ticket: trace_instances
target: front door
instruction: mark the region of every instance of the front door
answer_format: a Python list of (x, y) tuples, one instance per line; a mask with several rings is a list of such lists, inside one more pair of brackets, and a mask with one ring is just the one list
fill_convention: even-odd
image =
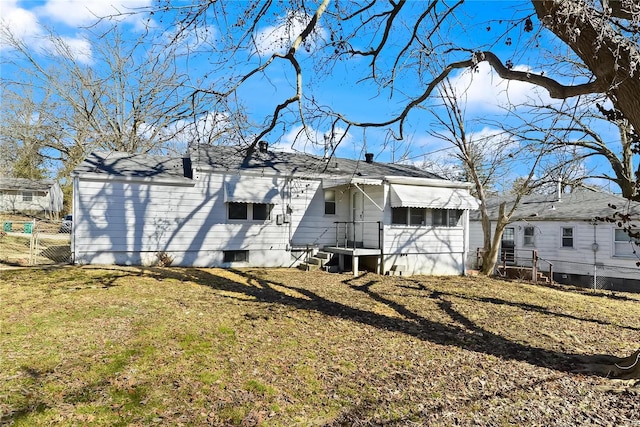
[(515, 263), (515, 227), (508, 227), (504, 229), (501, 242), (501, 254), (500, 261), (505, 261), (508, 263)]
[(351, 218), (353, 222), (352, 226), (354, 231), (354, 242), (356, 247), (361, 247), (363, 240), (364, 221), (363, 197), (364, 197), (362, 193), (356, 189), (352, 195), (352, 218)]

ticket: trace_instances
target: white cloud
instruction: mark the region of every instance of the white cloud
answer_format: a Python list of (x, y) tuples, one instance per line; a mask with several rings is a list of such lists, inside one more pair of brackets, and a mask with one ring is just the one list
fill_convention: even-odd
[[(478, 65), (477, 70), (465, 70), (453, 76), (451, 81), (456, 93), (463, 97), (467, 109), (489, 111), (499, 111), (504, 108), (520, 105), (526, 102), (535, 102), (539, 104), (553, 104), (559, 102), (550, 98), (546, 90), (525, 82), (504, 80), (497, 75), (488, 63), (483, 62)], [(516, 66), (513, 70), (528, 71), (526, 66)]]
[(95, 23), (101, 17), (120, 15), (115, 17), (115, 19), (128, 21), (134, 23), (142, 19), (142, 15), (130, 14), (137, 9), (151, 5), (151, 0), (122, 0), (118, 1), (90, 0), (48, 0), (45, 5), (38, 9), (38, 13), (51, 19), (73, 27), (88, 25)]
[[(42, 31), (35, 14), (28, 10), (17, 7), (16, 1), (3, 1), (0, 2), (0, 25), (18, 39), (27, 43), (37, 36), (41, 35)], [(0, 47), (6, 47), (5, 41), (0, 41)]]
[[(257, 53), (262, 56), (266, 56), (275, 53), (283, 53), (290, 48), (293, 42), (302, 32), (310, 21), (311, 17), (307, 14), (295, 11), (289, 11), (286, 16), (280, 18), (282, 22), (276, 26), (270, 26), (265, 28), (258, 32), (255, 39)], [(325, 35), (327, 31), (318, 26), (306, 41), (309, 50), (314, 50), (317, 40)]]
[[(0, 24), (15, 38), (34, 50), (60, 55), (68, 54), (80, 63), (90, 65), (93, 61), (91, 44), (86, 39), (70, 34), (78, 31), (79, 27), (93, 24), (101, 17), (124, 14), (113, 19), (126, 22), (138, 29), (147, 23), (145, 14), (130, 13), (151, 4), (151, 0), (123, 0), (110, 2), (99, 0), (47, 0), (43, 5), (35, 6), (31, 3), (27, 3), (27, 8), (20, 7), (17, 0), (0, 0)], [(53, 47), (54, 43), (50, 39), (50, 30), (45, 30), (45, 26), (50, 27), (55, 34), (66, 44), (65, 52)], [(5, 40), (0, 40), (0, 49), (7, 49), (8, 45)]]
[(86, 40), (81, 38), (75, 38), (63, 37), (62, 40), (68, 48), (69, 52), (74, 59), (78, 62), (82, 64), (93, 64), (92, 51), (92, 47), (90, 43)]

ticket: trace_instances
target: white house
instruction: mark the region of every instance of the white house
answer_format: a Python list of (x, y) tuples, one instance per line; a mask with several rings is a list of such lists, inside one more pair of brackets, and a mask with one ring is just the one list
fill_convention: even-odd
[(14, 212), (37, 213), (43, 213), (47, 215), (58, 214), (62, 211), (63, 203), (63, 193), (58, 183), (52, 180), (33, 180), (22, 178), (18, 178), (0, 177), (0, 212)]
[[(632, 239), (624, 230), (624, 223), (598, 219), (612, 218), (616, 211), (628, 213), (634, 224), (640, 225), (640, 204), (614, 195), (585, 189), (570, 193), (547, 195), (531, 195), (523, 198), (504, 233), (502, 240), (502, 249), (508, 263), (529, 265), (534, 250), (540, 258), (539, 269), (545, 272), (552, 263), (553, 279), (560, 283), (593, 287), (594, 279), (598, 287), (629, 291), (640, 291), (640, 268), (636, 264), (640, 259), (639, 241)], [(483, 247), (483, 237), (479, 212), (473, 212), (470, 222), (470, 246), (472, 251)], [(499, 203), (506, 200), (508, 207), (512, 199), (494, 198), (487, 203), (492, 221), (496, 220)], [(474, 266), (476, 260), (473, 254), (469, 259), (470, 266)]]
[(464, 274), (468, 247), (468, 210), (477, 208), (477, 201), (468, 194), (468, 184), (450, 181), (410, 166), (374, 162), (371, 154), (365, 160), (329, 159), (304, 154), (269, 151), (266, 143), (260, 143), (259, 149), (248, 156), (237, 147), (219, 146), (200, 147), (183, 159), (118, 153), (92, 153), (73, 173), (74, 190), (72, 244), (73, 262), (80, 264), (113, 264), (142, 265), (154, 263), (159, 253), (169, 254), (176, 266), (297, 266), (322, 249), (340, 259), (340, 267), (351, 267), (355, 274), (362, 265), (376, 271), (409, 274)]

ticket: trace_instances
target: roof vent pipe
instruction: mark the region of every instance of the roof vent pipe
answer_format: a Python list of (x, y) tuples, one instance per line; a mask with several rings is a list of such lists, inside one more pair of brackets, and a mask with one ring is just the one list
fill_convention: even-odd
[(373, 163), (374, 154), (372, 153), (365, 153), (365, 162), (370, 164)]
[(562, 199), (562, 195), (563, 189), (562, 182), (563, 181), (559, 180), (557, 182), (557, 192), (556, 197), (558, 202), (560, 202)]

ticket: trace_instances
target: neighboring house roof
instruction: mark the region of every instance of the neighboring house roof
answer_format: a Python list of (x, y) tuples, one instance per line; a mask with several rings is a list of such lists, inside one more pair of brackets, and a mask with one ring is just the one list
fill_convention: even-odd
[[(585, 189), (581, 189), (571, 193), (562, 193), (559, 198), (557, 194), (549, 195), (532, 195), (523, 197), (511, 218), (511, 221), (524, 220), (532, 221), (551, 220), (591, 220), (596, 217), (611, 217), (616, 211), (630, 213), (633, 217), (640, 218), (640, 203), (631, 201), (616, 195)], [(497, 219), (499, 206), (502, 201), (507, 202), (507, 211), (511, 206), (516, 197), (495, 197), (487, 200), (489, 217), (493, 220)], [(479, 211), (471, 214), (471, 220), (480, 220), (480, 215)]]
[(409, 165), (392, 164), (340, 158), (333, 158), (328, 161), (320, 157), (302, 153), (279, 152), (270, 150), (263, 152), (256, 149), (250, 156), (246, 156), (246, 151), (230, 146), (202, 146), (194, 150), (187, 158), (154, 156), (146, 154), (139, 154), (95, 152), (91, 154), (74, 170), (74, 174), (132, 178), (165, 179), (190, 179), (191, 166), (197, 170), (219, 172), (253, 171), (264, 174), (311, 176), (346, 176), (375, 177), (392, 176), (437, 179), (443, 179), (434, 174)]
[(34, 191), (43, 192), (47, 192), (56, 183), (52, 180), (33, 180), (24, 178), (20, 178), (0, 177), (0, 190)]

